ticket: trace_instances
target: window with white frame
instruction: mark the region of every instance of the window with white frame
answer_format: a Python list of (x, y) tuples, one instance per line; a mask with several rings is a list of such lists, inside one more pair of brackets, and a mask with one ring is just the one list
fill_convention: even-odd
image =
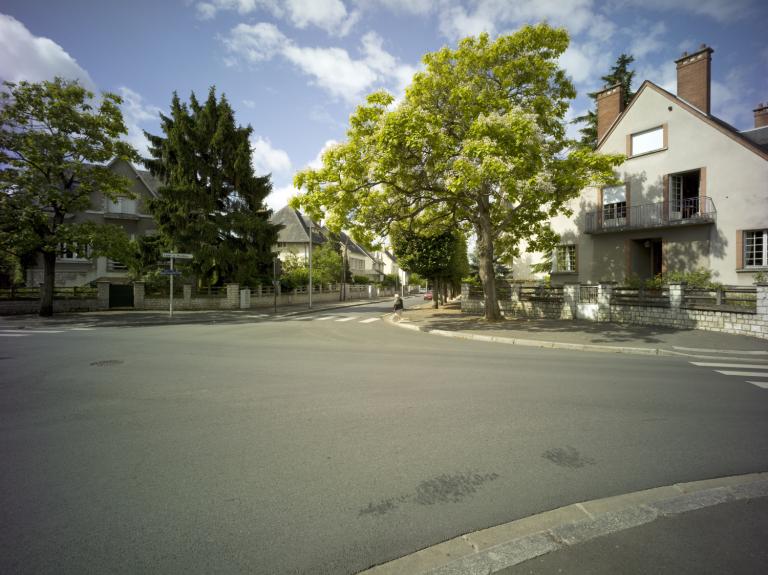
[(576, 245), (562, 245), (556, 247), (554, 262), (555, 260), (555, 269), (552, 271), (559, 272), (577, 272), (576, 261)]
[(744, 268), (768, 267), (768, 230), (757, 230), (755, 231), (748, 231), (744, 232)]
[(365, 268), (365, 261), (360, 259), (350, 257), (349, 260), (349, 266), (351, 270), (364, 270)]
[(626, 213), (627, 209), (626, 198), (626, 185), (620, 185), (603, 188), (603, 221), (605, 226), (618, 225), (623, 225), (626, 220)]
[(631, 135), (631, 155), (634, 156), (664, 149), (665, 148), (664, 139), (664, 127), (660, 126), (649, 130), (637, 133)]

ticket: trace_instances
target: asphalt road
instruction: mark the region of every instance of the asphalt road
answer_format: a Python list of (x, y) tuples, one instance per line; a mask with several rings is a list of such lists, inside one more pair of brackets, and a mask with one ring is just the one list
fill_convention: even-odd
[(389, 305), (377, 304), (298, 318), (254, 318), (252, 323), (96, 328), (0, 337), (0, 573), (352, 573), (461, 534), (576, 502), (674, 483), (768, 469), (768, 397), (765, 390), (678, 359), (532, 349), (449, 339), (398, 329), (377, 320)]

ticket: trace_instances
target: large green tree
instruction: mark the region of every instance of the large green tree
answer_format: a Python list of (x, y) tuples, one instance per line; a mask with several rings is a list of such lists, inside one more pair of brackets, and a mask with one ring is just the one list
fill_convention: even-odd
[[(601, 77), (605, 86), (610, 87), (619, 84), (622, 86), (623, 106), (626, 107), (635, 95), (632, 89), (632, 82), (635, 72), (629, 69), (630, 64), (634, 61), (634, 57), (626, 54), (621, 54), (618, 58), (608, 74)], [(576, 124), (583, 123), (579, 131), (581, 135), (580, 144), (594, 150), (597, 146), (597, 114), (595, 110), (588, 110), (587, 113), (572, 120), (572, 123)], [(592, 92), (587, 95), (595, 101), (599, 92)]]
[(268, 222), (271, 212), (265, 208), (264, 201), (272, 188), (269, 176), (256, 176), (253, 170), (250, 140), (253, 128), (237, 126), (233, 111), (225, 96), (217, 99), (215, 88), (211, 87), (206, 101), (202, 103), (191, 93), (189, 104), (181, 102), (175, 93), (172, 98), (170, 115), (161, 115), (161, 126), (164, 136), (148, 134), (151, 158), (145, 159), (144, 163), (153, 175), (163, 182), (150, 206), (161, 233), (176, 250), (194, 254), (190, 267), (200, 280), (210, 284), (231, 281), (242, 283), (255, 282), (269, 275), (272, 263), (272, 247), (276, 243), (278, 227)]
[(544, 25), (529, 26), (492, 41), (486, 34), (462, 40), (456, 49), (444, 48), (423, 58), (424, 70), (416, 74), (402, 101), (395, 105), (393, 96), (379, 91), (369, 96), (351, 117), (347, 141), (324, 152), (322, 168), (305, 170), (295, 175), (294, 184), (306, 192), (292, 200), (316, 218), (325, 217), (329, 227), (347, 227), (358, 237), (387, 234), (392, 221), (408, 221), (413, 229), (434, 230), (457, 229), (475, 234), (479, 255), (479, 271), (486, 299), (485, 313), (488, 320), (500, 319), (495, 286), (494, 258), (518, 256), (520, 242), (527, 239), (530, 250), (549, 251), (557, 239), (548, 226), (551, 216), (569, 212), (566, 203), (592, 182), (611, 181), (613, 167), (622, 160), (619, 156), (597, 155), (589, 149), (570, 149), (573, 143), (566, 138), (564, 116), (576, 91), (557, 62), (569, 44), (567, 32)]
[(20, 257), (32, 253), (41, 255), (44, 266), (44, 281), (41, 295), (40, 316), (52, 316), (56, 257), (65, 245), (69, 250), (99, 245), (101, 236), (109, 237), (123, 232), (115, 225), (98, 226), (92, 222), (74, 223), (70, 217), (91, 207), (91, 194), (98, 191), (113, 200), (119, 195), (128, 195), (129, 182), (112, 171), (106, 163), (116, 157), (131, 161), (137, 159), (135, 151), (119, 138), (127, 132), (120, 109), (121, 100), (117, 95), (105, 93), (95, 102), (94, 95), (76, 82), (58, 78), (40, 83), (21, 82), (17, 84), (6, 82), (0, 96), (0, 250)]

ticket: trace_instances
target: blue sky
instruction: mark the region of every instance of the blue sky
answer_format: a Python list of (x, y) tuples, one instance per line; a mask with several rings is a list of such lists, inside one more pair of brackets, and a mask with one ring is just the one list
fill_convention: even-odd
[(254, 164), (258, 173), (271, 173), (275, 191), (266, 202), (278, 210), (294, 192), (291, 185), (294, 172), (317, 161), (320, 153), (330, 143), (344, 139), (348, 116), (367, 93), (383, 87), (400, 96), (424, 54), (485, 30), (493, 35), (512, 32), (523, 24), (544, 21), (569, 29), (572, 44), (561, 61), (580, 93), (572, 105), (572, 116), (581, 114), (592, 104), (585, 94), (600, 87), (600, 80), (622, 51), (635, 55), (636, 87), (646, 78), (675, 93), (675, 59), (705, 43), (714, 48), (712, 113), (743, 130), (753, 126), (752, 111), (759, 102), (768, 101), (768, 4), (763, 0), (519, 0), (87, 0), (4, 0), (0, 9), (0, 79), (40, 81), (57, 75), (79, 79), (94, 90), (116, 92), (125, 98), (123, 112), (130, 129), (129, 140), (141, 151), (147, 148), (141, 130), (159, 133), (158, 113), (167, 109), (174, 90), (186, 101), (191, 91), (204, 98), (211, 84), (229, 97), (239, 123), (253, 126)]

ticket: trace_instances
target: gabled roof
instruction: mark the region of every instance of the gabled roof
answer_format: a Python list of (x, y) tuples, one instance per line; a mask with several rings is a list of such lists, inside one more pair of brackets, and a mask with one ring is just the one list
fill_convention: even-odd
[(651, 82), (646, 79), (627, 107), (616, 119), (613, 124), (598, 143), (596, 150), (600, 150), (603, 144), (613, 132), (647, 89), (653, 90), (679, 106), (735, 141), (758, 155), (764, 159), (768, 160), (768, 151), (732, 126), (720, 119), (710, 114), (706, 114), (686, 101)]
[(312, 228), (312, 243), (316, 245), (326, 243), (326, 238), (321, 228), (317, 223), (313, 222), (305, 215), (289, 206), (285, 207), (274, 213), (270, 219), (271, 223), (282, 226), (278, 234), (278, 241), (289, 243), (309, 243), (309, 228), (311, 222)]

